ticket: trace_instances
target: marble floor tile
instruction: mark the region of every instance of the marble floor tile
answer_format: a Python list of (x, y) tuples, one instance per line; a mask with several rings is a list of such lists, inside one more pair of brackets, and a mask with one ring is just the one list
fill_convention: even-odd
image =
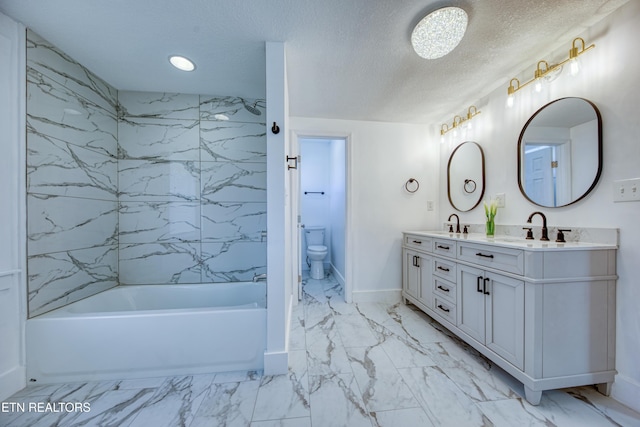
[(557, 426), (571, 426), (575, 425), (590, 426), (640, 426), (640, 422), (637, 418), (637, 414), (625, 406), (601, 394), (593, 387), (582, 387), (562, 390), (553, 390), (543, 392), (541, 403), (536, 410)]
[(289, 334), (289, 348), (292, 350), (306, 350), (306, 339), (305, 322), (304, 307), (301, 302), (292, 309), (291, 328)]
[(372, 422), (375, 427), (391, 427), (406, 426), (435, 427), (422, 408), (409, 408), (407, 409), (401, 409), (385, 411), (382, 411), (371, 413)]
[(339, 334), (345, 347), (365, 347), (377, 345), (379, 342), (374, 334), (365, 318), (361, 316), (356, 311), (354, 314), (346, 315), (338, 314), (334, 316)]
[(205, 375), (151, 378), (131, 380), (41, 385), (31, 385), (4, 401), (18, 404), (68, 402), (89, 402), (91, 412), (49, 413), (10, 411), (0, 412), (0, 427), (58, 427), (93, 426), (276, 427), (387, 427), (532, 426), (561, 427), (640, 427), (640, 414), (589, 387), (545, 391), (539, 406), (533, 406), (526, 402), (522, 384), (455, 337), (439, 324), (412, 306), (370, 303), (346, 304), (337, 281), (329, 274), (325, 280), (304, 279), (303, 300), (293, 311), (289, 348), (289, 371), (287, 375), (265, 376), (262, 371), (227, 372)]
[(190, 427), (226, 426), (229, 427), (244, 427), (250, 425), (258, 391), (260, 385), (260, 381), (244, 381), (246, 382), (226, 383), (220, 383), (212, 385), (200, 406)]
[(393, 335), (391, 335), (384, 338), (380, 346), (389, 357), (394, 366), (399, 369), (404, 368), (432, 366), (436, 365), (435, 361), (431, 358), (430, 353), (426, 348), (411, 340)]
[(346, 426), (353, 427), (371, 427), (372, 425), (353, 374), (334, 374), (330, 375), (319, 375), (310, 377), (311, 422), (313, 426), (334, 427), (342, 427)]
[(291, 351), (289, 355), (289, 371), (287, 375), (265, 376), (262, 379), (255, 404), (253, 415), (253, 421), (270, 420), (286, 418), (308, 417), (310, 413), (309, 394), (309, 385), (306, 356), (305, 351)]
[(490, 426), (491, 422), (487, 418), (467, 395), (461, 391), (453, 381), (446, 376), (442, 370), (437, 367), (425, 367), (423, 368), (410, 368), (398, 370), (400, 374), (434, 424), (444, 426)]
[(201, 403), (209, 391), (215, 375), (195, 375), (191, 376), (168, 378), (157, 390), (135, 417), (130, 426), (141, 427), (151, 426), (158, 427), (188, 426), (192, 421)]
[(365, 405), (370, 412), (419, 407), (418, 403), (387, 355), (380, 346), (360, 348), (347, 348), (348, 356)]
[[(529, 426), (533, 427), (538, 426), (542, 427), (544, 426), (557, 425), (546, 418), (533, 406), (520, 399), (508, 399), (485, 402), (481, 402), (477, 405), (484, 414), (491, 420), (492, 424), (496, 427)], [(579, 425), (592, 427), (597, 424), (586, 423), (584, 424), (576, 424), (576, 427)]]
[(303, 417), (301, 418), (292, 418), (276, 420), (260, 421), (256, 421), (251, 423), (250, 427), (311, 427), (311, 417)]
[(306, 347), (307, 361), (310, 375), (315, 375), (333, 373), (350, 373), (352, 372), (348, 357), (337, 330), (333, 316), (329, 315), (325, 320), (306, 330)]
[[(121, 390), (108, 392), (91, 402), (91, 411), (77, 414), (76, 416), (57, 425), (61, 427), (72, 426), (130, 426), (133, 421), (142, 409), (152, 398), (157, 389), (133, 389), (131, 390)], [(39, 425), (35, 423), (34, 427)]]

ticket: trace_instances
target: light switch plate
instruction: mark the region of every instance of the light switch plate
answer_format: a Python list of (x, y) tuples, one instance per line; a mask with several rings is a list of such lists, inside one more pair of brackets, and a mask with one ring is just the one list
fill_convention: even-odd
[(613, 193), (614, 202), (625, 202), (640, 201), (640, 178), (631, 179), (621, 180), (614, 181)]
[(506, 207), (505, 206), (505, 193), (499, 193), (496, 195), (496, 199), (497, 207), (502, 208)]
[(434, 211), (434, 202), (430, 200), (428, 201), (427, 202), (427, 211)]

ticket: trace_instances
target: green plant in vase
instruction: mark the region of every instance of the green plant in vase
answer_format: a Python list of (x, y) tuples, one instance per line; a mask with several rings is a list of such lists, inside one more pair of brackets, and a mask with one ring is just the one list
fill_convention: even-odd
[(484, 207), (486, 218), (486, 237), (493, 237), (495, 234), (495, 217), (497, 213), (498, 206), (497, 205), (497, 201), (490, 199), (488, 204), (486, 200), (484, 203)]

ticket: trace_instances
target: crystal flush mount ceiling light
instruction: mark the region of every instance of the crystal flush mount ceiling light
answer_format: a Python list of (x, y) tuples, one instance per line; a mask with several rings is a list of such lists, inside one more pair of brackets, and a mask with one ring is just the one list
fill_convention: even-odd
[(444, 56), (452, 51), (460, 42), (465, 34), (468, 22), (468, 15), (463, 9), (456, 7), (445, 7), (434, 11), (426, 16), (417, 24), (412, 33), (411, 42), (414, 49), (419, 56), (426, 59), (435, 59)]
[(185, 57), (177, 55), (173, 55), (169, 57), (170, 63), (175, 67), (180, 70), (185, 71), (192, 71), (195, 69), (195, 65), (192, 61)]

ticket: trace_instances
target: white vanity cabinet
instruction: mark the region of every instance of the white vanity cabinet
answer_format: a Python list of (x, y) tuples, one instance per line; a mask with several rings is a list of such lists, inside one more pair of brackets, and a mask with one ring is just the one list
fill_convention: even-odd
[(480, 344), (486, 346), (519, 369), (524, 369), (524, 282), (510, 277), (490, 272), (466, 265), (460, 265), (458, 276), (457, 327)]
[(432, 289), (431, 284), (432, 262), (431, 251), (432, 239), (421, 236), (406, 235), (403, 242), (403, 292), (418, 301), (426, 307), (432, 308)]
[(405, 286), (404, 291), (413, 298), (415, 298), (430, 308), (431, 294), (431, 257), (423, 253), (413, 250), (403, 249), (404, 263), (403, 269)]
[(601, 392), (608, 394), (615, 375), (615, 263), (616, 245), (580, 243), (558, 243), (499, 238), (488, 240), (485, 236), (441, 233), (405, 232), (403, 239), (404, 266), (402, 294), (405, 302), (410, 301), (524, 384), (526, 399), (534, 405), (539, 404), (543, 390), (591, 384), (596, 384)]

